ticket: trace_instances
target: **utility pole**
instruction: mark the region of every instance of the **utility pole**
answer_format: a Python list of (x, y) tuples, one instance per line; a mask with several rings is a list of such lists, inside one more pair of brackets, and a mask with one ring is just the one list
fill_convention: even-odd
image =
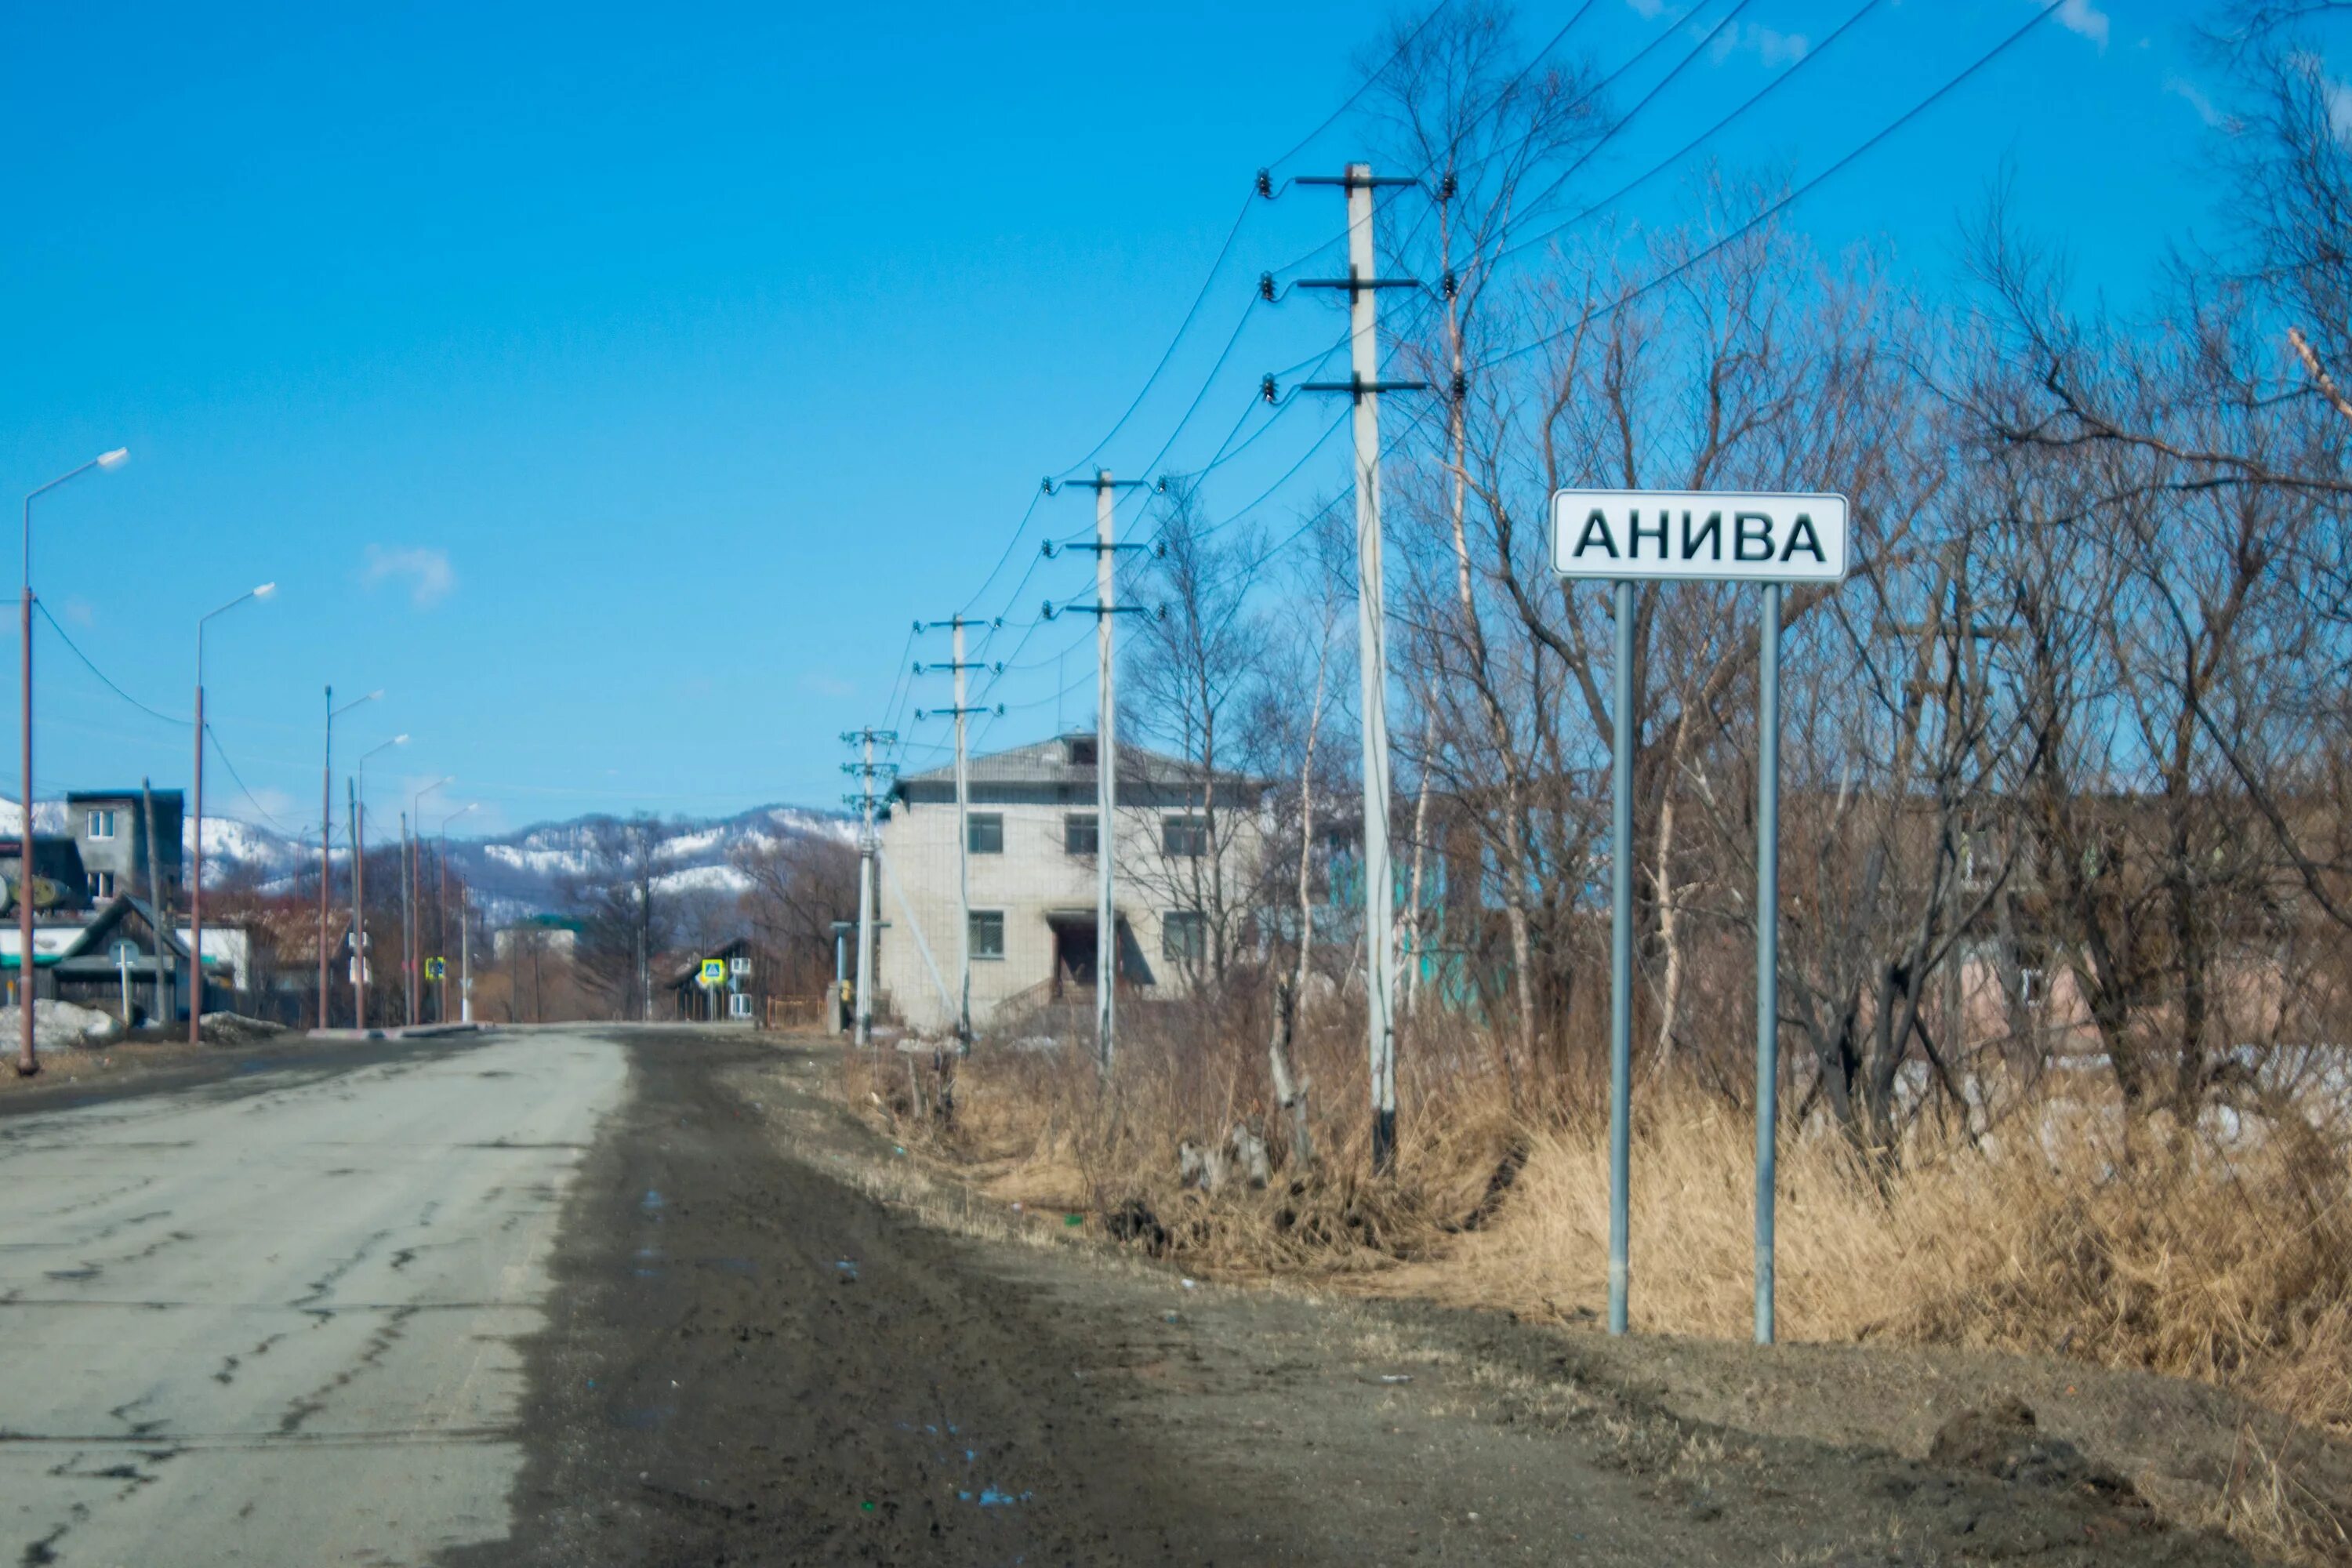
[[(952, 632), (952, 660), (946, 668), (952, 673), (954, 705), (947, 710), (917, 710), (918, 721), (944, 712), (952, 715), (954, 722), (954, 760), (959, 877), (961, 970), (957, 1032), (960, 1054), (969, 1056), (972, 1039), (971, 1015), (971, 932), (968, 748), (967, 715), (977, 710), (967, 703), (967, 670), (977, 666), (966, 658), (965, 628), (975, 623), (958, 614), (943, 621), (915, 624), (919, 632), (947, 628)], [(926, 666), (915, 665), (914, 674), (925, 674)], [(933, 672), (943, 667), (929, 666)], [(1002, 622), (990, 622), (991, 629)]]
[(332, 698), (331, 685), (325, 689), (326, 722), (322, 774), (322, 807), (321, 879), (318, 936), (319, 950), (318, 965), (320, 1028), (330, 1026), (330, 961), (327, 953), (331, 884), (331, 735), (334, 718), (361, 705), (382, 698), (381, 689), (336, 709)]
[(411, 888), (410, 841), (408, 814), (404, 812), (401, 816), (401, 836), (400, 858), (402, 910), (401, 922), (403, 994), (405, 1024), (412, 1026), (415, 1024), (416, 1001), (411, 975), (413, 954), (410, 932), (412, 898)]
[(1354, 163), (1340, 176), (1300, 177), (1297, 184), (1342, 186), (1347, 202), (1349, 272), (1345, 279), (1301, 280), (1297, 287), (1345, 289), (1349, 297), (1351, 376), (1347, 384), (1304, 384), (1300, 390), (1347, 395), (1353, 400), (1364, 826), (1364, 922), (1374, 1172), (1391, 1173), (1396, 1155), (1393, 921), (1389, 828), (1391, 775), (1386, 713), (1385, 626), (1380, 481), (1379, 396), (1384, 391), (1426, 391), (1427, 383), (1380, 381), (1376, 299), (1382, 289), (1421, 287), (1416, 279), (1377, 277), (1373, 193), (1381, 186), (1418, 185), (1414, 178), (1375, 178), (1369, 163)]
[(364, 921), (364, 850), (363, 820), (355, 780), (347, 778), (347, 819), (351, 831), (353, 858), (352, 947), (352, 985), (354, 1007), (354, 1027), (365, 1031), (365, 987), (368, 957)]
[(470, 969), (470, 900), (468, 885), (461, 875), (459, 885), (459, 908), (461, 940), (461, 1022), (469, 1024), (473, 1022)]
[[(1069, 608), (1090, 611), (1097, 616), (1098, 674), (1096, 758), (1098, 883), (1096, 969), (1097, 1070), (1108, 1079), (1115, 1058), (1116, 993), (1118, 954), (1114, 902), (1116, 859), (1116, 737), (1114, 616), (1122, 612), (1115, 601), (1115, 555), (1121, 547), (1114, 538), (1116, 492), (1118, 488), (1142, 486), (1147, 480), (1116, 480), (1109, 469), (1100, 469), (1091, 482), (1096, 493), (1096, 542), (1073, 547), (1095, 552), (1097, 604)], [(1043, 608), (1044, 618), (1054, 619), (1057, 608), (1049, 600)], [(1056, 547), (1048, 542), (1043, 552), (1050, 559)], [(1049, 479), (1045, 488), (1049, 495), (1055, 488)]]
[(860, 778), (859, 793), (847, 798), (861, 810), (859, 903), (853, 1046), (861, 1049), (870, 1045), (873, 1010), (872, 984), (877, 837), (873, 780), (877, 774), (896, 772), (894, 764), (874, 762), (875, 743), (895, 744), (897, 733), (866, 729), (844, 734), (844, 742), (862, 745), (861, 761), (843, 766)]

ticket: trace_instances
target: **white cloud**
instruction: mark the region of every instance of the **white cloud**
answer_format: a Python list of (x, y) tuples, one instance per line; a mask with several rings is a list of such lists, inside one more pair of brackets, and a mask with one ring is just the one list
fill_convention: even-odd
[(1714, 35), (1713, 59), (1718, 65), (1738, 52), (1753, 52), (1767, 68), (1793, 63), (1802, 58), (1810, 49), (1810, 39), (1803, 34), (1784, 33), (1769, 26), (1751, 23), (1727, 28)]
[(857, 687), (854, 681), (822, 671), (812, 671), (803, 674), (798, 684), (802, 689), (814, 695), (835, 699), (845, 699), (856, 695)]
[(1644, 19), (1654, 19), (1662, 14), (1665, 8), (1664, 0), (1627, 0), (1628, 6), (1638, 16)]
[[(2112, 19), (2092, 0), (2062, 0), (2056, 14), (2056, 20), (2071, 31), (2090, 39), (2104, 52), (2109, 41)], [(2045, 0), (2032, 0), (2037, 5)]]
[(93, 626), (96, 621), (95, 608), (87, 601), (78, 596), (69, 596), (63, 602), (62, 608), (63, 618), (79, 627), (87, 628)]
[(2228, 118), (2204, 91), (2194, 83), (2177, 74), (2168, 74), (2163, 82), (2163, 91), (2185, 100), (2207, 127), (2219, 129), (2228, 125)]
[(455, 574), (446, 550), (425, 547), (387, 549), (372, 544), (366, 550), (362, 578), (370, 588), (388, 581), (407, 584), (415, 606), (426, 609), (448, 595), (456, 584)]

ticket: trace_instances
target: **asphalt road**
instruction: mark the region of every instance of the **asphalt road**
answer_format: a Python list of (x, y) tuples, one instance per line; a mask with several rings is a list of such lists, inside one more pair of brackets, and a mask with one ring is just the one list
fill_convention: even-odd
[(1564, 1334), (1494, 1315), (1208, 1286), (1066, 1237), (1058, 1216), (979, 1211), (838, 1103), (835, 1050), (722, 1031), (641, 1029), (216, 1054), (146, 1088), (0, 1110), (0, 1184), (11, 1215), (0, 1257), (0, 1563), (525, 1568), (981, 1564), (1579, 1563), (1593, 1568), (1802, 1563), (1932, 1568), (1978, 1562), (2089, 1568), (2223, 1568), (2247, 1560), (2224, 1542), (2164, 1527), (2136, 1495), (2068, 1447), (2005, 1426), (1948, 1463), (1676, 1415)]
[(0, 1561), (30, 1564), (423, 1563), (449, 1547), (503, 1536), (523, 1454), (515, 1426), (524, 1390), (520, 1342), (542, 1324), (550, 1257), (569, 1183), (627, 1080), (623, 1047), (588, 1035), (536, 1033), (318, 1061), (226, 1062), (219, 1081), (10, 1117), (0, 1123), (0, 1181), (9, 1209), (0, 1272)]

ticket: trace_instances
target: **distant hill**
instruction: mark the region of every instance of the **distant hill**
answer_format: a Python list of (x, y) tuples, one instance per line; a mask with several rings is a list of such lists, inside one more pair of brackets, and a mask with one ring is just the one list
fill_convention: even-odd
[[(461, 869), (493, 923), (561, 909), (561, 879), (585, 869), (593, 816), (537, 824), (508, 834), (479, 838), (449, 838), (448, 850), (452, 871)], [(819, 837), (854, 843), (855, 826), (846, 817), (793, 806), (769, 805), (725, 817), (671, 819), (659, 889), (673, 895), (697, 892), (733, 895), (748, 885), (729, 861), (738, 845), (770, 845), (797, 837)], [(318, 849), (265, 826), (236, 818), (208, 816), (203, 826), (208, 884), (236, 870), (250, 871), (266, 888), (289, 886), (299, 870), (314, 864)], [(37, 832), (64, 832), (67, 821), (63, 803), (44, 801), (35, 810)], [(16, 803), (0, 798), (0, 836), (20, 832), (22, 813)]]

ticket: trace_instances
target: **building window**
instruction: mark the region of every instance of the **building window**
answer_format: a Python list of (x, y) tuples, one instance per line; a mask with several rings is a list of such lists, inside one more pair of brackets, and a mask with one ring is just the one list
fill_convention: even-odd
[(116, 837), (116, 811), (112, 809), (92, 809), (87, 813), (87, 837), (92, 840), (111, 839)]
[(1005, 957), (1004, 940), (1004, 916), (1002, 910), (974, 910), (970, 913), (968, 931), (971, 956), (975, 960), (1002, 960)]
[(1000, 813), (970, 814), (967, 819), (967, 847), (971, 854), (1002, 854), (1003, 850), (1003, 818)]
[(92, 897), (98, 900), (112, 899), (115, 892), (115, 874), (110, 871), (98, 871), (90, 875), (90, 887)]
[(1163, 915), (1161, 925), (1161, 955), (1171, 961), (1197, 964), (1206, 954), (1205, 916), (1198, 910), (1171, 910)]
[(1209, 818), (1199, 816), (1171, 816), (1163, 819), (1163, 851), (1169, 858), (1201, 858), (1209, 853)]
[(753, 999), (750, 994), (739, 992), (730, 994), (730, 1014), (731, 1017), (747, 1019), (753, 1016)]
[(1097, 764), (1098, 757), (1097, 739), (1091, 737), (1072, 737), (1066, 742), (1068, 763), (1074, 766), (1092, 766)]
[(1065, 836), (1066, 852), (1072, 857), (1091, 857), (1099, 854), (1099, 831), (1097, 813), (1069, 814), (1065, 818)]

